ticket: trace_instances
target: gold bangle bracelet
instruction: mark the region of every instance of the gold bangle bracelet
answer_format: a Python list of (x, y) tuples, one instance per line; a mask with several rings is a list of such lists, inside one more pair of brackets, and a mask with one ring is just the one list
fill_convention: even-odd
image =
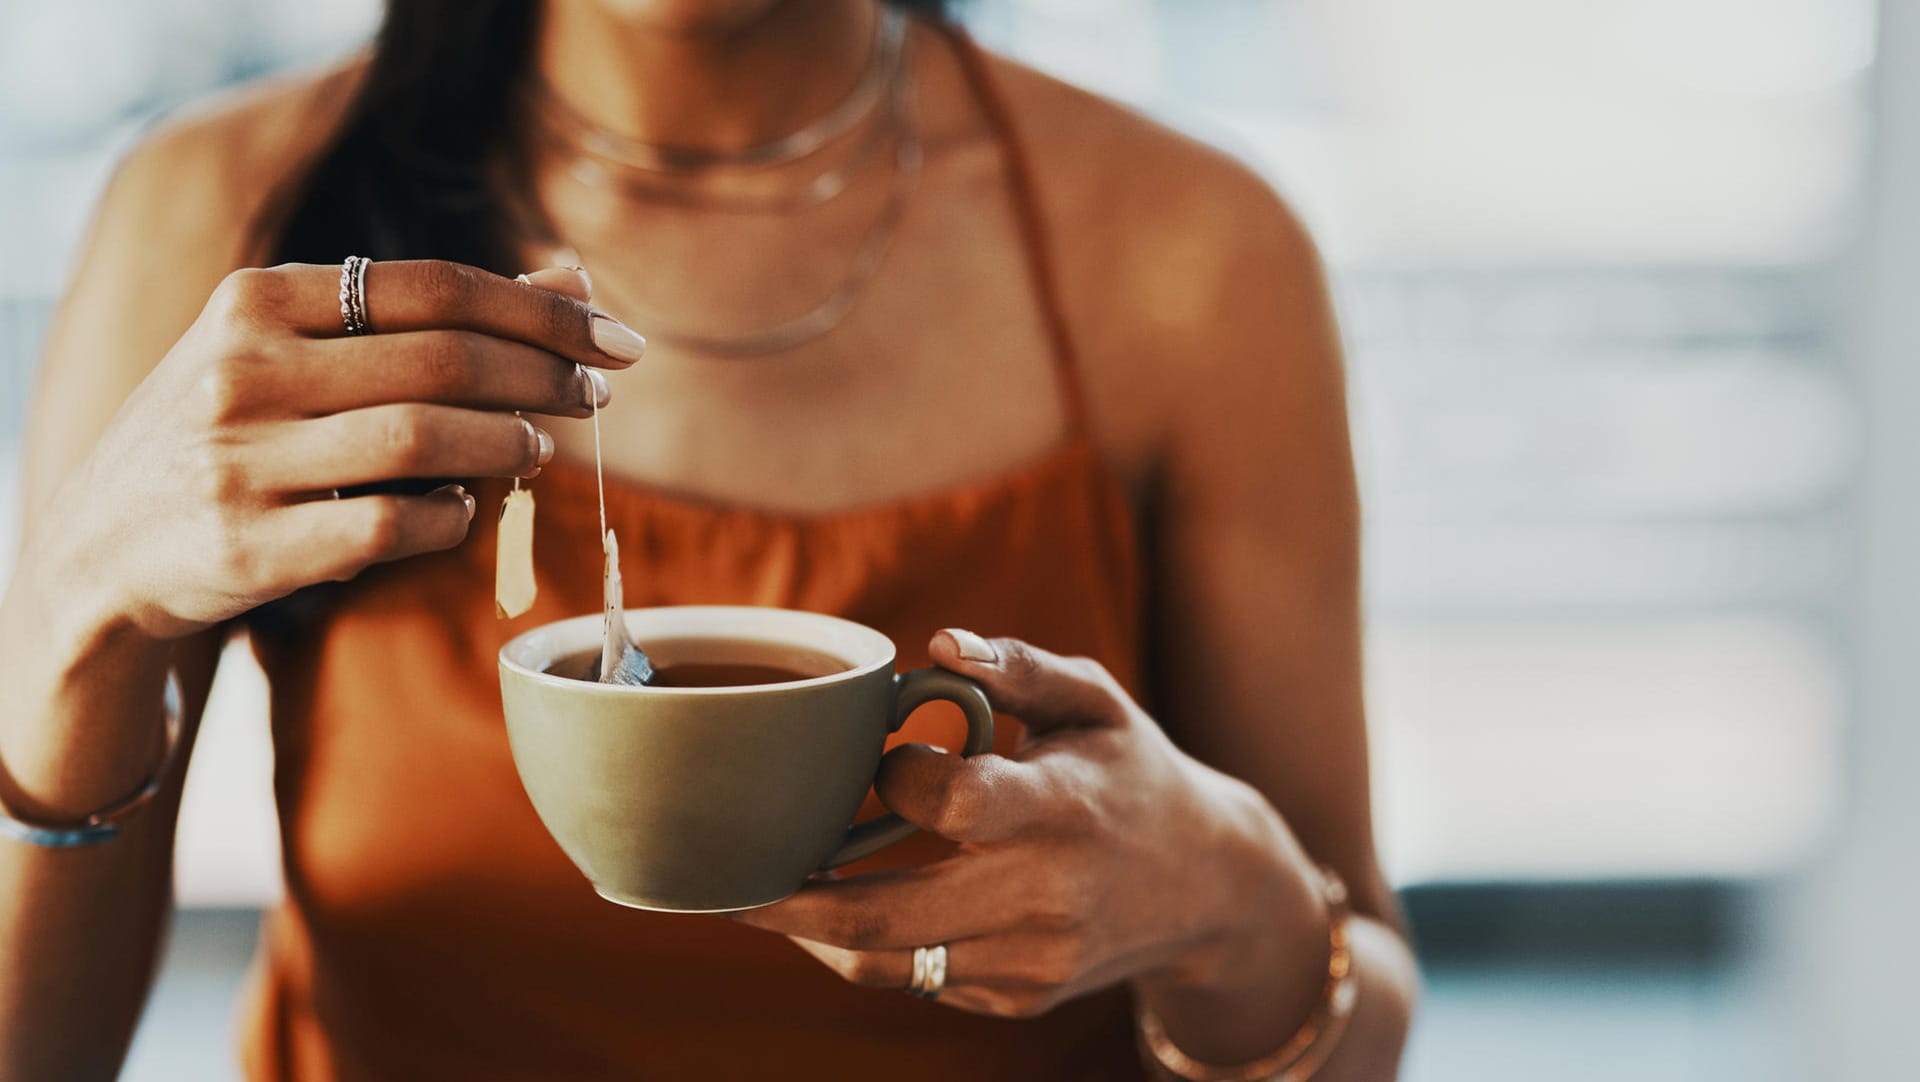
[(1168, 1036), (1161, 1020), (1142, 1004), (1136, 1017), (1142, 1049), (1163, 1071), (1184, 1082), (1306, 1082), (1322, 1067), (1337, 1045), (1357, 1002), (1358, 980), (1352, 964), (1348, 930), (1348, 894), (1343, 881), (1333, 869), (1324, 866), (1320, 869), (1329, 917), (1330, 955), (1326, 979), (1319, 1001), (1301, 1028), (1277, 1051), (1252, 1062), (1231, 1066), (1212, 1065), (1195, 1059), (1178, 1048)]

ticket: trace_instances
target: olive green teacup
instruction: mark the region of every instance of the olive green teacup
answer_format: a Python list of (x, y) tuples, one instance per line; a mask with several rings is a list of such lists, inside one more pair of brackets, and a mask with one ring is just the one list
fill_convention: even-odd
[(943, 669), (894, 674), (895, 647), (885, 634), (827, 615), (772, 608), (701, 606), (627, 610), (631, 637), (659, 661), (675, 643), (724, 640), (830, 658), (845, 670), (781, 683), (695, 687), (635, 687), (592, 683), (556, 674), (553, 668), (599, 647), (604, 625), (599, 614), (550, 623), (513, 638), (500, 652), (501, 685), (510, 745), (522, 782), (543, 824), (603, 898), (638, 908), (681, 912), (738, 910), (771, 903), (795, 892), (812, 872), (864, 857), (913, 833), (913, 827), (893, 814), (850, 826), (877, 771), (886, 737), (923, 703), (943, 698), (958, 703), (968, 718), (967, 756), (987, 750), (992, 743), (992, 713), (978, 684)]

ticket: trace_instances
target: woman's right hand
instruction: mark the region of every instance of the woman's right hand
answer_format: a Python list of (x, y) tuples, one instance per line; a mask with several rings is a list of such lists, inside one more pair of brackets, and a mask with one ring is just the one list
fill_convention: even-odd
[(134, 392), (42, 516), (42, 543), (116, 616), (156, 639), (188, 635), (318, 581), (348, 579), (371, 564), (451, 547), (466, 537), (475, 501), (457, 485), (418, 495), (380, 493), (333, 498), (339, 489), (393, 479), (534, 476), (553, 453), (552, 437), (512, 411), (581, 418), (608, 399), (607, 382), (594, 368), (624, 368), (639, 358), (645, 343), (625, 326), (589, 307), (585, 273), (564, 268), (539, 271), (523, 283), (444, 261), (371, 264), (364, 292), (373, 335), (347, 337), (339, 310), (339, 267), (297, 265), (235, 271), (222, 283), (192, 326)]

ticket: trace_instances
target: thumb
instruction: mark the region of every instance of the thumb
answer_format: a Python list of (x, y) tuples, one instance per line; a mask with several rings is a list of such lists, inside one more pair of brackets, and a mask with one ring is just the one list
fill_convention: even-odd
[(544, 268), (517, 276), (518, 281), (535, 287), (564, 295), (583, 302), (591, 301), (592, 295), (592, 285), (590, 277), (583, 267), (561, 267)]
[(1087, 657), (1062, 657), (1014, 638), (986, 639), (965, 629), (949, 628), (935, 634), (928, 649), (934, 663), (980, 682), (994, 708), (1017, 716), (1034, 735), (1061, 728), (1116, 727), (1126, 724), (1131, 714), (1131, 699), (1103, 665)]
[(989, 753), (964, 758), (924, 744), (905, 744), (886, 754), (874, 784), (876, 793), (887, 807), (922, 829), (959, 842), (988, 843), (1006, 839), (1045, 814), (1049, 789), (1045, 775), (1035, 766)]

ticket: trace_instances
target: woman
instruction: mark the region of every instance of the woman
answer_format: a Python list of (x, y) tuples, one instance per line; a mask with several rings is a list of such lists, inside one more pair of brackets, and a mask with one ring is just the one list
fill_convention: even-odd
[[(1358, 650), (1357, 519), (1335, 332), (1309, 238), (1245, 169), (1098, 99), (978, 50), (933, 11), (903, 23), (870, 0), (394, 0), (375, 50), (332, 71), (257, 88), (166, 125), (129, 156), (109, 189), (51, 333), (31, 430), (27, 541), (0, 618), (0, 678), (15, 704), (0, 722), (0, 801), (18, 823), (71, 824), (135, 791), (162, 757), (165, 674), (179, 675), (190, 739), (226, 628), (247, 625), (270, 681), (288, 902), (268, 920), (242, 1026), (249, 1078), (862, 1078), (1391, 1077), (1408, 1020), (1416, 974), (1371, 844)], [(629, 605), (735, 601), (835, 611), (887, 631), (910, 666), (932, 661), (978, 679), (1009, 718), (996, 756), (952, 757), (953, 719), (918, 717), (883, 766), (878, 797), (929, 832), (917, 847), (734, 918), (642, 914), (599, 902), (540, 828), (516, 783), (501, 727), (492, 656), (518, 628), (596, 609), (598, 537), (589, 411), (602, 404), (607, 517), (626, 545)], [(135, 1024), (163, 923), (183, 753), (161, 770), (159, 796), (97, 845), (0, 847), (0, 1075), (10, 1080), (111, 1078)], [(522, 622), (493, 619), (491, 520), (511, 478), (534, 479), (542, 597)], [(372, 255), (359, 306), (343, 311), (341, 259)]]

